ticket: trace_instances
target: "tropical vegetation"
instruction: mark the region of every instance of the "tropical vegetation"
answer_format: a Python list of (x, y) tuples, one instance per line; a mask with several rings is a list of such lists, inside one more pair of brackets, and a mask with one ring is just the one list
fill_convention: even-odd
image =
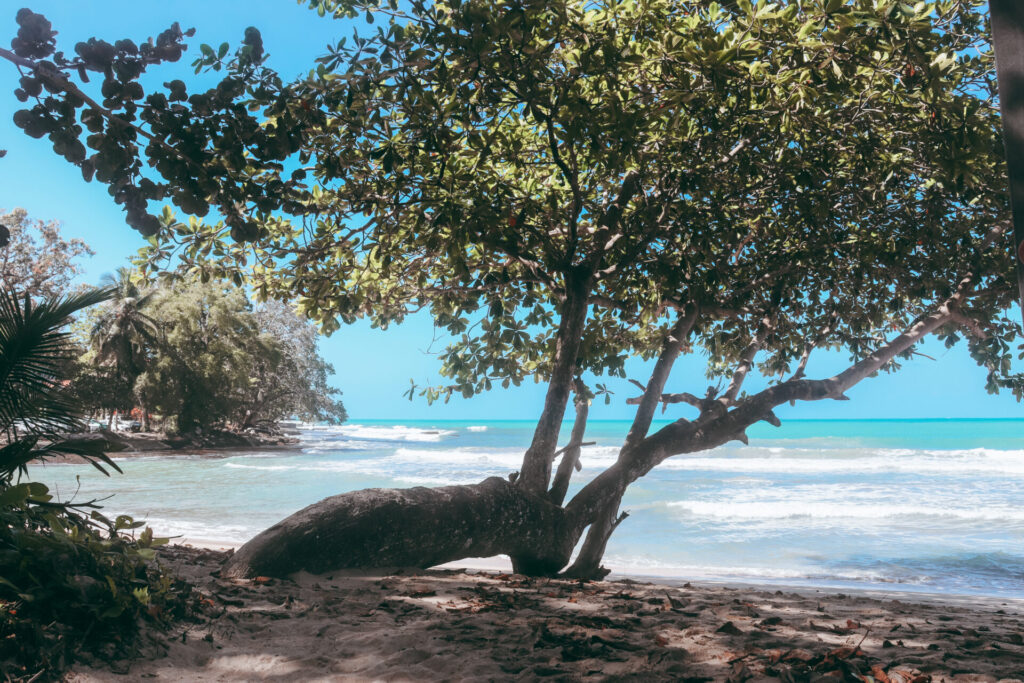
[(62, 238), (59, 223), (51, 221), (32, 220), (24, 209), (17, 208), (10, 211), (0, 210), (0, 290), (25, 294), (38, 298), (51, 299), (68, 293), (73, 289), (72, 281), (82, 270), (77, 260), (94, 253), (82, 240)]
[(104, 440), (68, 436), (83, 431), (83, 411), (70, 392), (65, 372), (76, 349), (67, 328), (71, 315), (111, 297), (108, 290), (94, 290), (61, 298), (37, 301), (0, 290), (0, 669), (7, 680), (52, 680), (82, 651), (109, 657), (133, 652), (139, 618), (159, 622), (184, 615), (190, 590), (153, 563), (153, 547), (161, 543), (148, 528), (136, 535), (142, 525), (123, 515), (111, 520), (103, 515), (95, 501), (57, 501), (44, 484), (28, 480), (29, 465), (53, 458), (80, 457), (104, 472), (121, 470), (108, 454), (114, 446)]
[(215, 426), (256, 427), (292, 417), (317, 421), (343, 422), (346, 409), (336, 397), (339, 392), (326, 383), (333, 369), (319, 357), (315, 327), (282, 305), (266, 305), (254, 310), (244, 292), (233, 284), (214, 281), (203, 283), (196, 279), (167, 284), (153, 291), (148, 314), (161, 335), (149, 348), (145, 367), (133, 386), (140, 403), (162, 417), (166, 430), (182, 434)]
[[(160, 326), (146, 311), (154, 291), (143, 292), (133, 278), (129, 268), (120, 268), (115, 276), (108, 275), (100, 282), (112, 292), (111, 300), (94, 321), (90, 334), (89, 342), (95, 354), (94, 361), (101, 366), (111, 367), (113, 373), (112, 378), (123, 386), (134, 387), (139, 377), (145, 370), (150, 350), (156, 346), (160, 336)], [(144, 403), (141, 407), (144, 429), (149, 430), (148, 411)], [(111, 396), (117, 396), (120, 392), (113, 391)]]

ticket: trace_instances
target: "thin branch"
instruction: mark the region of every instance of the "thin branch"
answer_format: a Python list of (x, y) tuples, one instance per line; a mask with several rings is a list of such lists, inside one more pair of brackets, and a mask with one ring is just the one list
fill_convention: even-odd
[(725, 393), (720, 400), (724, 405), (730, 405), (734, 403), (745, 379), (753, 365), (754, 358), (763, 345), (774, 324), (773, 316), (764, 316), (752, 341), (742, 352), (738, 366)]
[(636, 386), (642, 386), (643, 395), (637, 403), (638, 408), (632, 424), (620, 453), (620, 458), (638, 445), (647, 436), (655, 411), (672, 368), (696, 323), (699, 316), (699, 309), (694, 304), (685, 314), (681, 314), (669, 332), (663, 344), (662, 350), (648, 382), (645, 386), (635, 381)]
[(573, 205), (571, 210), (569, 223), (570, 233), (569, 245), (566, 250), (566, 263), (571, 263), (574, 255), (578, 237), (578, 219), (583, 206), (582, 192), (580, 188), (578, 176), (572, 172), (560, 155), (558, 142), (554, 133), (551, 113), (546, 116), (547, 140), (554, 162), (563, 173), (573, 193)]
[[(688, 392), (680, 393), (665, 393), (660, 395), (658, 402), (664, 404), (686, 403), (702, 410), (706, 409), (709, 399), (704, 398), (700, 398)], [(625, 401), (627, 405), (638, 405), (643, 401), (643, 396), (629, 398)]]
[[(790, 379), (793, 380), (800, 379), (804, 376), (809, 357), (813, 351), (821, 342), (825, 340), (832, 329), (832, 324), (830, 321), (819, 333), (814, 339), (806, 344), (801, 356), (797, 369)], [(838, 316), (834, 311), (831, 317), (833, 320)]]
[(581, 467), (579, 461), (582, 446), (587, 445), (583, 440), (589, 412), (589, 402), (586, 386), (580, 378), (576, 378), (574, 385), (576, 414), (570, 438), (570, 443), (555, 454), (561, 453), (562, 457), (552, 482), (548, 495), (552, 503), (560, 506), (564, 501), (572, 474), (574, 470), (579, 471)]
[(640, 175), (638, 171), (634, 170), (628, 172), (623, 179), (619, 192), (612, 204), (605, 206), (598, 222), (600, 229), (595, 233), (597, 248), (591, 257), (595, 268), (600, 260), (606, 252), (613, 245), (617, 238), (611, 233), (617, 227), (626, 207), (640, 187)]

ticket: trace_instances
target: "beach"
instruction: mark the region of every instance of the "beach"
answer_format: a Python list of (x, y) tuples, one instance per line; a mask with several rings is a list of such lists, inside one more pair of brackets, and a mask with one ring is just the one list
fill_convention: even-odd
[(169, 631), (147, 631), (141, 660), (78, 663), (66, 680), (77, 683), (135, 680), (173, 681), (537, 680), (736, 681), (1008, 681), (1024, 679), (1024, 601), (995, 598), (917, 598), (903, 594), (842, 593), (821, 589), (718, 585), (696, 582), (673, 586), (635, 580), (588, 582), (530, 578), (491, 571), (449, 570), (339, 573), (316, 576), (300, 573), (287, 579), (224, 580), (215, 576), (225, 551), (171, 545), (160, 552), (161, 561), (197, 585), (204, 614), (194, 622), (174, 624)]
[[(750, 444), (731, 443), (714, 450), (670, 459), (631, 486), (622, 505), (631, 515), (612, 537), (604, 560), (615, 576), (646, 577), (651, 581), (684, 580), (825, 587), (838, 591), (861, 589), (1024, 598), (1024, 420), (893, 420), (811, 421), (785, 420), (779, 429), (763, 423), (750, 429)], [(128, 514), (151, 525), (157, 536), (175, 536), (174, 542), (237, 546), (294, 512), (323, 498), (358, 489), (468, 484), (517, 471), (535, 425), (528, 421), (354, 421), (338, 427), (308, 425), (298, 432), (299, 443), (283, 448), (122, 453), (114, 456), (125, 473), (106, 477), (89, 466), (57, 464), (31, 467), (33, 478), (48, 484), (61, 499), (109, 498), (102, 502), (106, 514)], [(592, 421), (581, 458), (582, 470), (574, 475), (569, 496), (614, 462), (629, 422)], [(469, 558), (469, 566), (508, 569), (507, 560)]]
[[(132, 514), (175, 542), (160, 552), (161, 561), (195, 584), (200, 593), (201, 618), (145, 634), (138, 659), (79, 662), (68, 680), (85, 681), (585, 680), (978, 681), (1024, 680), (1024, 518), (1018, 506), (1024, 478), (1020, 420), (792, 422), (777, 430), (752, 431), (751, 442), (669, 461), (631, 488), (624, 505), (633, 513), (608, 545), (609, 581), (588, 583), (514, 576), (507, 558), (470, 558), (429, 570), (353, 572), (244, 580), (221, 580), (217, 571), (231, 548), (304, 505), (349, 489), (468, 483), (516, 469), (530, 425), (505, 422), (363, 422), (334, 427), (307, 425), (288, 449), (120, 453), (116, 456), (125, 474), (108, 478), (79, 465), (57, 464), (40, 468), (36, 477), (78, 497), (112, 495), (104, 509)], [(574, 486), (586, 482), (614, 459), (622, 424), (595, 423)]]

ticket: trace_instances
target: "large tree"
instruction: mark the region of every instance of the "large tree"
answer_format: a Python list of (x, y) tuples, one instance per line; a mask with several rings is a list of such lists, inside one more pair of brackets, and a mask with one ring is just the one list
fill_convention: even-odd
[[(216, 281), (204, 283), (195, 278), (163, 283), (152, 291), (147, 316), (162, 333), (147, 350), (145, 362), (133, 386), (138, 399), (163, 417), (169, 431), (182, 432), (231, 424), (242, 428), (296, 416), (314, 420), (343, 421), (346, 415), (337, 390), (328, 386), (327, 380), (333, 369), (320, 358), (311, 324), (277, 301), (254, 308), (243, 290), (230, 283)], [(116, 312), (116, 299), (111, 310)]]
[(0, 211), (0, 289), (42, 299), (52, 299), (69, 293), (71, 282), (81, 270), (76, 260), (83, 256), (90, 256), (94, 253), (81, 239), (66, 239), (61, 236), (59, 223), (52, 221), (46, 222), (30, 219), (25, 209), (18, 208), (8, 212)]
[[(428, 565), (461, 557), (508, 553), (519, 571), (553, 574), (570, 564), (572, 548), (588, 534), (567, 574), (595, 576), (609, 536), (624, 518), (618, 507), (627, 486), (667, 458), (718, 447), (760, 420), (778, 424), (773, 408), (788, 402), (844, 398), (849, 387), (878, 372), (894, 370), (931, 333), (955, 344), (963, 334), (993, 389), (1022, 386), (1010, 373), (1010, 348), (1021, 329), (1003, 315), (1012, 297), (1007, 200), (991, 53), (982, 0), (945, 0), (909, 5), (888, 0), (706, 1), (669, 0), (373, 2), (314, 0), (309, 5), (336, 18), (364, 13), (371, 35), (334, 45), (308, 75), (287, 84), (267, 65), (259, 32), (250, 28), (237, 52), (204, 46), (194, 66), (226, 74), (215, 88), (193, 93), (178, 79), (146, 92), (139, 77), (149, 66), (181, 57), (185, 35), (176, 25), (149, 43), (80, 42), (73, 57), (58, 52), (49, 21), (23, 9), (13, 50), (0, 53), (25, 72), (17, 97), (34, 103), (14, 117), (29, 136), (49, 136), (56, 151), (108, 186), (132, 224), (151, 239), (147, 268), (177, 260), (182, 269), (246, 280), (260, 296), (292, 300), (327, 330), (363, 315), (384, 326), (423, 306), (455, 337), (443, 356), (444, 386), (424, 388), (427, 397), (474, 393), (536, 376), (549, 384), (532, 442), (516, 475), (467, 487), (359, 492), (327, 499), (264, 532), (233, 556), (229, 574), (405, 563)], [(637, 411), (616, 463), (564, 501), (585, 429), (589, 377), (621, 373), (631, 354), (655, 360), (652, 375), (638, 384)], [(679, 355), (704, 353), (712, 386), (700, 392), (675, 392), (671, 370)], [(833, 377), (807, 378), (808, 359), (817, 349), (847, 349), (851, 365)], [(694, 412), (652, 432), (656, 408), (678, 403)], [(559, 428), (574, 394), (577, 420), (569, 446), (558, 448)], [(743, 393), (744, 381), (755, 368), (773, 379), (762, 391)], [(190, 218), (149, 214), (150, 202), (170, 200)], [(84, 82), (89, 71), (98, 75), (100, 95)]]
[(319, 336), (316, 326), (304, 317), (298, 315), (292, 306), (271, 299), (255, 307), (253, 313), (259, 333), (268, 338), (277, 351), (274, 355), (256, 358), (252, 380), (253, 387), (248, 393), (238, 422), (245, 426), (266, 422), (273, 423), (284, 417), (293, 417), (314, 422), (342, 423), (347, 417), (347, 413), (338, 396), (341, 392), (329, 385), (328, 380), (335, 368), (321, 357), (317, 344)]

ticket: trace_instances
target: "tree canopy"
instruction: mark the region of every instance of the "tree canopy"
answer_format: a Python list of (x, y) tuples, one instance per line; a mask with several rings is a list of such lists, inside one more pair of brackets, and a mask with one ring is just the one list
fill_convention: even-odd
[(273, 301), (254, 309), (244, 291), (229, 283), (186, 280), (141, 290), (133, 283), (138, 274), (120, 271), (114, 299), (97, 312), (89, 335), (92, 351), (85, 354), (75, 382), (82, 394), (104, 408), (121, 408), (126, 400), (162, 417), (165, 429), (175, 433), (230, 424), (244, 428), (292, 417), (311, 420), (343, 421), (347, 415), (336, 390), (327, 383), (334, 369), (320, 358), (315, 327), (284, 304)]
[(76, 259), (94, 254), (81, 239), (66, 240), (61, 236), (59, 224), (53, 221), (47, 222), (32, 220), (24, 209), (15, 209), (8, 212), (0, 211), (0, 289), (40, 298), (51, 299), (69, 293), (72, 279), (81, 271)]
[[(466, 331), (475, 312), (487, 322), (446, 356), (444, 368), (464, 393), (545, 370), (551, 356), (553, 309), (565, 296), (568, 272), (591, 270), (590, 300), (603, 306), (580, 360), (594, 371), (619, 370), (626, 352), (654, 353), (663, 334), (651, 325), (690, 302), (724, 314), (701, 334), (714, 373), (735, 363), (768, 308), (786, 308), (773, 319), (767, 367), (781, 371), (801, 356), (806, 340), (828, 327), (823, 343), (844, 342), (860, 355), (875, 347), (880, 331), (905, 323), (950, 292), (959, 272), (972, 265), (992, 279), (1005, 275), (1004, 249), (980, 249), (987, 231), (1006, 219), (1006, 200), (991, 59), (981, 2), (946, 1), (910, 6), (893, 2), (717, 3), (662, 1), (617, 3), (414, 3), (402, 10), (372, 3), (313, 3), (318, 10), (344, 16), (359, 8), (380, 19), (371, 36), (339, 41), (308, 76), (286, 84), (266, 65), (258, 31), (250, 28), (236, 53), (204, 47), (195, 67), (227, 73), (215, 88), (192, 94), (181, 80), (146, 94), (137, 79), (151, 65), (180, 58), (186, 34), (174, 27), (148, 43), (90, 41), (75, 46), (76, 57), (57, 53), (53, 30), (43, 17), (22, 9), (13, 59), (29, 70), (18, 97), (41, 96), (15, 118), (29, 134), (46, 135), (90, 176), (97, 171), (145, 234), (158, 234), (154, 262), (176, 249), (187, 266), (246, 274), (259, 294), (299, 299), (305, 312), (328, 327), (365, 313), (384, 323), (425, 304), (456, 335)], [(151, 200), (169, 200), (194, 217), (218, 208), (223, 224), (139, 217)], [(101, 73), (102, 103), (85, 96), (81, 75)], [(975, 317), (990, 321), (1007, 300), (989, 295)]]

